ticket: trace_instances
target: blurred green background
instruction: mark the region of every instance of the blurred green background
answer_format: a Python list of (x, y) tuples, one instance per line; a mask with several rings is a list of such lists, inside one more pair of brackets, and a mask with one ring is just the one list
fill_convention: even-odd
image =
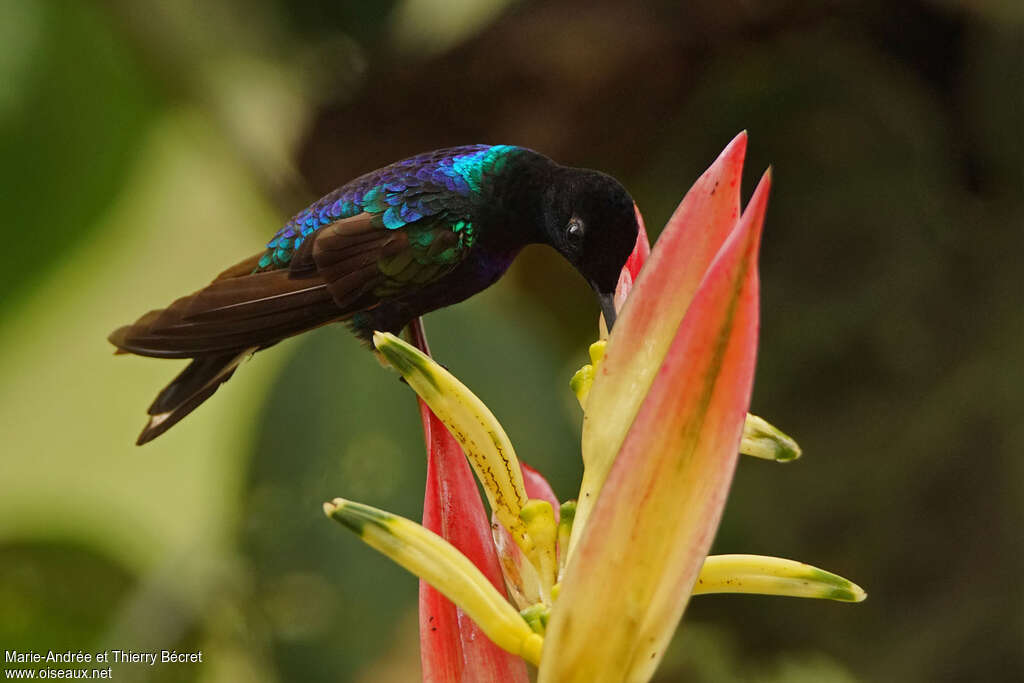
[[(151, 397), (178, 371), (176, 363), (110, 355), (108, 331), (205, 283), (222, 268), (254, 252), (304, 203), (360, 173), (415, 152), (469, 142), (526, 144), (566, 163), (605, 169), (630, 187), (655, 234), (690, 184), (739, 129), (750, 130), (747, 189), (769, 163), (776, 173), (762, 256), (763, 322), (754, 409), (799, 439), (806, 457), (790, 466), (742, 460), (715, 550), (790, 556), (839, 572), (868, 589), (869, 601), (857, 606), (764, 597), (695, 598), (657, 680), (691, 682), (1024, 681), (1021, 573), (1024, 312), (1019, 260), (1024, 214), (1024, 5), (1013, 0), (588, 2), (220, 0), (216, 2), (4, 0), (0, 4), (0, 195), (3, 210), (0, 293), (0, 647), (7, 649), (203, 649), (205, 664), (116, 669), (115, 681), (412, 681), (418, 677), (414, 579), (323, 518), (319, 504), (339, 494), (417, 518), (421, 509), (425, 458), (412, 394), (341, 329), (324, 328), (259, 355), (197, 413), (144, 450), (132, 445)], [(521, 457), (548, 474), (560, 498), (573, 497), (579, 478), (579, 414), (566, 383), (595, 335), (596, 306), (585, 284), (549, 251), (528, 249), (501, 283), (469, 302), (425, 319), (435, 355), (480, 394), (504, 423)]]

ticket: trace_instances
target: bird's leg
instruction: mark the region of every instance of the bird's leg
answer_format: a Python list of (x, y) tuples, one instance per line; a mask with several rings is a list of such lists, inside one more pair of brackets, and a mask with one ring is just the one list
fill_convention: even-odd
[[(424, 327), (422, 321), (422, 317), (416, 317), (410, 322), (406, 328), (406, 332), (410, 343), (429, 357), (432, 357), (426, 337)], [(441, 367), (450, 372), (446, 365), (442, 363), (438, 363)]]
[(417, 316), (410, 322), (406, 328), (410, 343), (428, 356), (431, 355), (421, 317)]

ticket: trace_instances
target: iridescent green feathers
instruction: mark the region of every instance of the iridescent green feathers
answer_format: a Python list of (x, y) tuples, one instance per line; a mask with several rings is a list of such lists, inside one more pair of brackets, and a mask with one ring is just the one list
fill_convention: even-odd
[[(331, 223), (363, 213), (372, 214), (375, 227), (385, 230), (405, 230), (408, 234), (413, 258), (422, 265), (454, 265), (475, 242), (477, 233), (471, 220), (471, 207), (486, 191), (488, 178), (500, 174), (510, 159), (523, 148), (506, 145), (473, 145), (440, 150), (410, 158), (360, 177), (327, 195), (292, 218), (273, 238), (258, 263), (257, 271), (290, 267), (295, 253), (309, 236)], [(398, 265), (381, 262), (382, 272), (397, 275)], [(456, 240), (443, 239), (444, 233), (454, 233)], [(437, 248), (439, 238), (444, 248)]]

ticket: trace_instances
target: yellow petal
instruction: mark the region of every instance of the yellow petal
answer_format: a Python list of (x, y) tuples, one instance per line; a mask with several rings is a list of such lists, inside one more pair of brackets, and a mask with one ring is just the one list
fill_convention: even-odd
[(753, 414), (748, 414), (745, 421), (743, 435), (740, 447), (740, 453), (745, 455), (782, 462), (788, 462), (799, 458), (802, 452), (798, 444), (790, 437), (763, 419)]
[(589, 354), (592, 362), (580, 368), (570, 380), (570, 387), (576, 396), (582, 409), (586, 410), (586, 401), (593, 383), (595, 374), (604, 355), (606, 344), (606, 340), (598, 340), (589, 346)]
[(519, 463), (511, 443), (498, 421), (481, 400), (445, 369), (417, 349), (391, 334), (375, 332), (374, 343), (381, 356), (398, 371), (460, 443), (485, 491), (491, 508), (497, 518), (509, 531), (515, 541), (535, 564), (536, 550), (518, 513), (528, 500)]
[(576, 500), (572, 500), (561, 503), (558, 530), (559, 565), (558, 580), (561, 581), (568, 557), (568, 551), (569, 543), (574, 522), (577, 505)]
[(706, 559), (693, 590), (693, 594), (732, 593), (757, 594), (826, 599), (847, 602), (860, 602), (866, 598), (866, 593), (857, 585), (842, 577), (806, 564), (791, 560), (767, 556), (733, 554), (729, 555), (710, 556)]
[(593, 365), (588, 364), (581, 367), (573, 376), (570, 381), (570, 388), (576, 396), (582, 409), (586, 410), (586, 403), (593, 381), (595, 369)]
[(551, 603), (551, 589), (557, 578), (558, 565), (556, 544), (558, 528), (555, 519), (552, 505), (549, 501), (534, 499), (528, 502), (520, 512), (520, 516), (526, 524), (528, 533), (535, 545), (537, 560), (537, 567), (541, 581), (541, 589), (542, 601)]
[(431, 585), (464, 611), (496, 645), (535, 664), (539, 662), (543, 639), (533, 631), (523, 618), (505, 599), (475, 565), (444, 539), (414, 522), (372, 507), (338, 498), (324, 505), (325, 514), (346, 526), (368, 544)]

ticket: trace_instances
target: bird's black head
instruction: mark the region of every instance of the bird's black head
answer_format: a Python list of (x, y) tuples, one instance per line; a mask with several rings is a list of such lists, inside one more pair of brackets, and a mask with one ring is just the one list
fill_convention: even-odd
[(546, 241), (563, 255), (586, 279), (598, 294), (609, 328), (614, 323), (615, 315), (612, 300), (621, 270), (634, 247), (638, 232), (633, 200), (623, 186), (614, 178), (599, 172), (585, 169), (563, 168), (548, 189), (544, 217)]

